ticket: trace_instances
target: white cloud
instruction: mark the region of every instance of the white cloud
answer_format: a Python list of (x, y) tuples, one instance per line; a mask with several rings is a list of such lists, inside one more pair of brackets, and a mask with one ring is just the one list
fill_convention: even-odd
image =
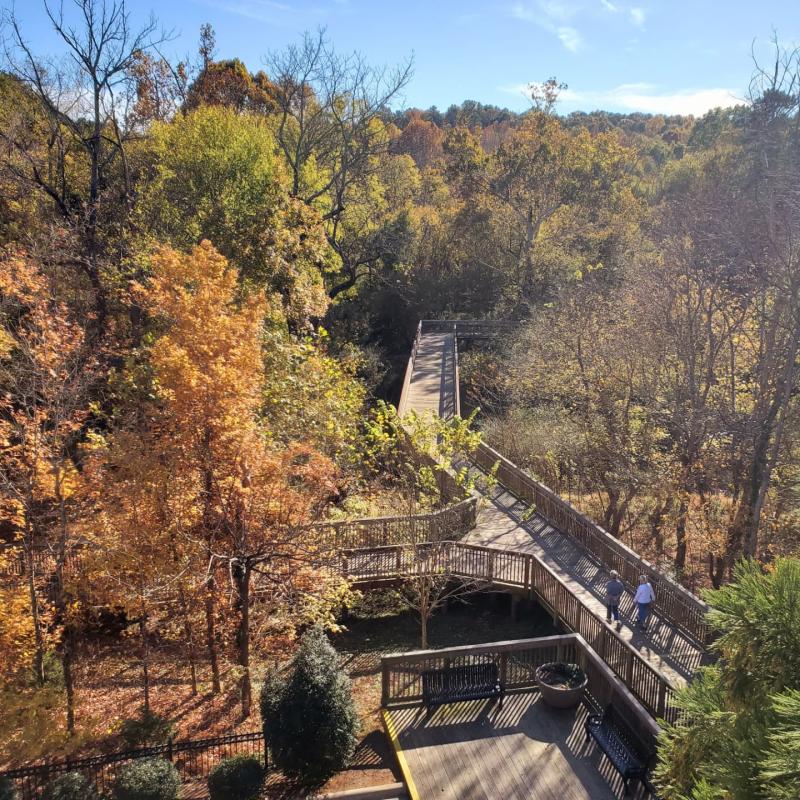
[[(701, 116), (711, 109), (718, 107), (729, 107), (746, 102), (732, 90), (724, 88), (692, 89), (681, 89), (673, 91), (659, 91), (655, 85), (647, 83), (632, 83), (621, 85), (609, 90), (585, 91), (566, 89), (559, 93), (559, 100), (571, 107), (578, 107), (585, 111), (604, 110), (636, 111), (655, 114)], [(528, 84), (520, 83), (498, 87), (501, 92), (528, 98), (530, 93)]]
[(583, 42), (580, 32), (574, 28), (567, 26), (562, 26), (558, 28), (558, 37), (566, 49), (572, 52), (576, 52), (581, 49)]
[(517, 19), (537, 25), (552, 34), (556, 35), (564, 47), (571, 52), (577, 52), (583, 45), (583, 40), (579, 31), (571, 25), (567, 24), (578, 12), (578, 7), (562, 0), (538, 0), (538, 3), (530, 3), (516, 2), (510, 9), (511, 16)]
[(723, 88), (693, 89), (682, 89), (669, 92), (659, 91), (654, 85), (646, 83), (633, 83), (621, 85), (607, 91), (579, 91), (568, 89), (561, 92), (560, 99), (573, 105), (577, 105), (586, 110), (614, 108), (656, 114), (677, 115), (675, 114), (701, 116), (712, 108), (733, 106), (744, 102), (731, 89)]
[(605, 9), (613, 13), (619, 12), (619, 7), (613, 3), (608, 0), (601, 0), (601, 3)]
[(646, 16), (645, 10), (639, 7), (632, 7), (629, 11), (632, 20), (634, 24), (638, 27), (643, 27), (645, 22)]

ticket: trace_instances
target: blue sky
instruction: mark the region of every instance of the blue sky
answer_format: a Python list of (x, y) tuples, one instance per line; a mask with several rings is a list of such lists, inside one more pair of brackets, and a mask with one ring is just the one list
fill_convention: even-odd
[[(165, 27), (176, 30), (177, 38), (166, 48), (177, 57), (195, 51), (200, 24), (210, 22), (216, 30), (219, 58), (239, 56), (253, 71), (262, 67), (264, 54), (295, 40), (302, 31), (324, 25), (338, 50), (359, 50), (374, 64), (392, 64), (414, 54), (414, 78), (405, 92), (403, 105), (444, 108), (468, 98), (521, 110), (528, 106), (522, 90), (527, 83), (555, 76), (569, 86), (558, 107), (561, 112), (596, 109), (701, 114), (711, 107), (732, 104), (745, 96), (752, 69), (751, 48), (763, 59), (770, 57), (770, 38), (775, 30), (783, 44), (800, 44), (800, 0), (517, 0), (490, 2), (483, 0), (173, 0), (127, 0), (135, 20), (145, 20), (152, 9)], [(39, 0), (16, 0), (15, 7), (36, 52), (51, 53), (56, 41), (47, 28)], [(1, 7), (11, 8), (11, 0), (0, 0)]]

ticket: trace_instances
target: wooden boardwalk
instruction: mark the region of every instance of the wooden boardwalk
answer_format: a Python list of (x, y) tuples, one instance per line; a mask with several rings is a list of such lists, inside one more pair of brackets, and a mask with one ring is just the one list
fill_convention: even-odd
[(432, 411), (444, 418), (454, 415), (456, 393), (454, 371), (455, 333), (432, 332), (426, 334), (420, 338), (414, 361), (414, 366), (407, 394), (407, 408), (420, 414)]
[[(599, 561), (588, 553), (571, 537), (558, 530), (538, 514), (531, 515), (527, 505), (500, 485), (489, 493), (479, 479), (478, 487), (485, 499), (479, 511), (476, 528), (464, 538), (463, 542), (532, 554), (557, 573), (583, 605), (596, 613), (605, 613), (603, 598), (608, 572)], [(433, 410), (446, 418), (456, 406), (457, 379), (453, 364), (457, 358), (455, 332), (427, 331), (421, 326), (413, 358), (409, 366), (410, 376), (401, 404), (405, 411), (423, 412)], [(623, 620), (617, 631), (647, 662), (660, 671), (676, 686), (685, 683), (700, 664), (705, 652), (702, 645), (658, 613), (652, 614), (647, 633), (637, 632), (633, 625), (635, 615), (632, 597), (627, 593), (622, 602)]]
[[(461, 540), (465, 543), (475, 544), (533, 554), (557, 574), (586, 607), (598, 614), (605, 615), (604, 588), (609, 578), (606, 570), (578, 546), (539, 515), (527, 519), (528, 506), (498, 485), (490, 494), (483, 489), (485, 500), (479, 508), (476, 527)], [(674, 685), (685, 683), (699, 665), (704, 652), (701, 646), (656, 614), (652, 615), (647, 632), (643, 634), (634, 628), (635, 610), (632, 596), (626, 592), (621, 604), (622, 623), (614, 628), (643, 658), (669, 678)]]
[[(478, 701), (450, 704), (428, 712), (420, 706), (393, 708), (388, 711), (410, 776), (420, 799), (469, 800), (611, 800), (623, 797), (621, 781), (593, 743), (586, 740), (583, 724), (587, 711), (582, 705), (572, 711), (554, 711), (545, 706), (537, 693), (526, 692), (507, 696), (501, 710), (495, 701)], [(637, 797), (638, 791), (627, 796)]]

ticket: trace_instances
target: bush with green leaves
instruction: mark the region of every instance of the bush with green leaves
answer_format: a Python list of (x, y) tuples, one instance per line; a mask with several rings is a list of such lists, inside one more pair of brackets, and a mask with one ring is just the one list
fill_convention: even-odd
[(43, 800), (100, 800), (100, 796), (92, 782), (80, 772), (73, 771), (57, 777), (46, 786), (43, 795)]
[(175, 727), (173, 722), (167, 718), (151, 711), (143, 711), (139, 717), (130, 718), (123, 721), (120, 734), (126, 745), (131, 748), (164, 744), (174, 735)]
[(114, 800), (176, 800), (181, 782), (178, 772), (174, 765), (165, 759), (155, 758), (149, 758), (132, 762), (121, 769), (114, 786)]
[(317, 786), (345, 767), (355, 748), (359, 725), (349, 679), (339, 663), (339, 658), (321, 627), (314, 627), (304, 635), (286, 681), (274, 672), (267, 676), (261, 694), (261, 709), (265, 740), (270, 748), (275, 765), (287, 776), (307, 786)]
[(208, 787), (211, 800), (254, 800), (258, 795), (264, 780), (265, 770), (259, 760), (251, 756), (238, 755), (224, 760), (211, 771), (208, 778)]
[(0, 777), (0, 800), (17, 800), (18, 795), (13, 782), (11, 779), (4, 777)]
[(700, 668), (689, 685), (679, 691), (676, 702), (685, 715), (676, 725), (664, 725), (655, 775), (664, 800), (797, 800), (800, 796), (800, 559), (777, 559), (768, 569), (751, 560), (741, 562), (735, 567), (731, 584), (705, 594), (711, 609), (707, 617), (718, 635), (712, 646), (720, 657), (718, 663)]

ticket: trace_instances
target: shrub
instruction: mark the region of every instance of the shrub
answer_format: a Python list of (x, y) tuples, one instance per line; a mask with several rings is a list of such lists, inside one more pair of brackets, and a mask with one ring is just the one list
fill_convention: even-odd
[(320, 626), (307, 631), (293, 661), (290, 677), (284, 683), (276, 673), (268, 675), (261, 693), (261, 709), (265, 739), (272, 751), (275, 764), (286, 775), (308, 786), (317, 786), (345, 767), (355, 748), (358, 720), (348, 677), (340, 667), (338, 656)]
[(11, 779), (4, 777), (0, 777), (0, 800), (17, 800), (18, 796), (13, 782)]
[(211, 800), (254, 800), (257, 796), (264, 780), (264, 768), (256, 758), (242, 755), (224, 760), (212, 770), (208, 778), (208, 786)]
[(133, 748), (149, 745), (165, 744), (174, 735), (174, 725), (172, 721), (151, 711), (145, 711), (139, 717), (127, 719), (122, 723), (120, 734), (128, 747)]
[(114, 792), (115, 800), (176, 800), (180, 786), (180, 778), (176, 768), (167, 759), (151, 758), (135, 761), (125, 766), (120, 772), (115, 783)]
[(100, 797), (93, 784), (82, 773), (74, 771), (60, 776), (49, 783), (44, 790), (43, 800), (99, 800)]

